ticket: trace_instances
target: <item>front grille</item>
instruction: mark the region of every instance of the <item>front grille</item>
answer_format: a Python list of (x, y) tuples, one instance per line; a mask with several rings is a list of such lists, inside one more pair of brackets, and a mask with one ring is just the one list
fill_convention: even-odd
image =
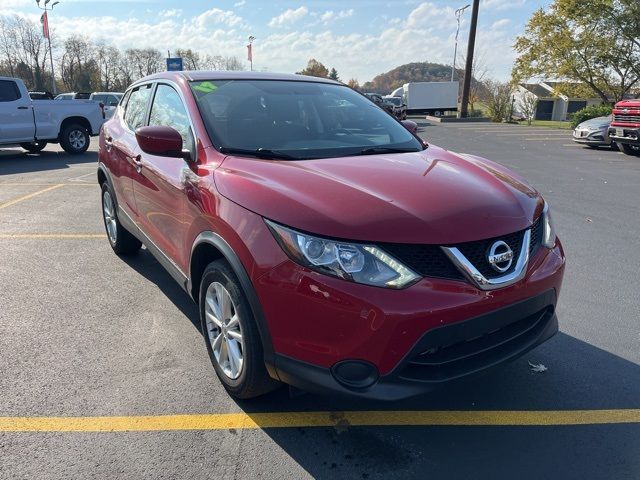
[(638, 114), (620, 114), (616, 113), (615, 115), (614, 113), (614, 122), (633, 123), (640, 123), (640, 113)]
[(457, 280), (463, 280), (464, 276), (449, 259), (439, 246), (435, 245), (393, 244), (386, 244), (381, 247), (415, 272), (422, 276), (439, 278)]
[[(524, 231), (514, 233), (489, 239), (452, 245), (447, 245), (458, 248), (467, 258), (485, 277), (490, 279), (510, 273), (515, 267), (521, 250)], [(381, 244), (382, 248), (412, 270), (422, 276), (456, 280), (465, 280), (464, 276), (438, 245), (404, 244)], [(496, 240), (501, 240), (508, 244), (514, 253), (514, 257), (511, 268), (507, 272), (501, 273), (496, 272), (487, 261), (487, 252)], [(542, 223), (540, 217), (531, 228), (530, 257), (536, 252), (542, 241)]]
[(426, 382), (440, 382), (458, 378), (485, 368), (512, 357), (529, 348), (536, 343), (553, 317), (554, 309), (552, 305), (547, 307), (519, 320), (468, 339), (448, 344), (435, 344), (415, 356), (411, 357), (400, 373), (400, 377), (407, 380)]

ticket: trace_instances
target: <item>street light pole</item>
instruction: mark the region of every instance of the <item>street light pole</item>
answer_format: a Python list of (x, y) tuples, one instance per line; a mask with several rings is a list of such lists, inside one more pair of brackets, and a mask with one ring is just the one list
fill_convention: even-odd
[(457, 27), (456, 31), (455, 40), (454, 56), (451, 74), (451, 82), (455, 81), (454, 80), (454, 75), (457, 55), (458, 39), (459, 34), (461, 17), (464, 12), (471, 4), (467, 4), (465, 7), (460, 8), (455, 11), (455, 15), (457, 23)]
[(476, 35), (478, 15), (479, 5), (480, 0), (474, 0), (473, 3), (468, 45), (464, 80), (463, 87), (460, 115), (461, 118), (466, 118), (468, 115), (468, 105), (471, 79)]
[(53, 62), (51, 40), (51, 34), (48, 25), (48, 14), (47, 12), (52, 10), (56, 5), (60, 3), (59, 1), (55, 1), (48, 9), (47, 6), (50, 0), (44, 0), (44, 3), (41, 7), (40, 2), (42, 0), (36, 0), (37, 6), (47, 14), (46, 18), (47, 24), (47, 33), (48, 47), (50, 59), (51, 72), (52, 94), (55, 96), (57, 92), (55, 80), (55, 76)]
[(251, 34), (248, 38), (249, 43), (248, 48), (248, 58), (250, 62), (250, 71), (253, 71), (253, 56), (252, 45), (253, 41), (257, 38), (252, 35)]

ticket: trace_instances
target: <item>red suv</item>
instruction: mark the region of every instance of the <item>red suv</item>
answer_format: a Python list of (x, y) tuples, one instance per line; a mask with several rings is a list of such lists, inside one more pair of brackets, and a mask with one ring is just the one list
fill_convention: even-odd
[(471, 155), (453, 153), (423, 142), (402, 124), (359, 93), (335, 81), (303, 76), (229, 72), (172, 72), (147, 77), (133, 84), (101, 132), (98, 177), (101, 186), (104, 221), (110, 244), (118, 255), (135, 253), (143, 244), (199, 305), (203, 335), (215, 371), (229, 393), (244, 399), (265, 393), (282, 382), (304, 389), (391, 400), (412, 396), (517, 357), (551, 337), (558, 330), (555, 309), (565, 265), (562, 247), (554, 232), (547, 203), (525, 181), (496, 163)]

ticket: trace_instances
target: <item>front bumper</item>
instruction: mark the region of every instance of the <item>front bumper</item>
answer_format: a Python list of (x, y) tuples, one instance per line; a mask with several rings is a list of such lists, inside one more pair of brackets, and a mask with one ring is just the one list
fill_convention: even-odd
[(607, 129), (603, 131), (601, 130), (594, 131), (586, 130), (579, 130), (574, 130), (572, 138), (575, 143), (594, 146), (607, 146), (611, 145), (612, 141), (609, 137)]
[(611, 140), (619, 143), (632, 145), (636, 146), (640, 146), (640, 127), (632, 127), (616, 125), (613, 125), (609, 127), (608, 133)]
[(492, 367), (517, 358), (553, 336), (559, 330), (555, 309), (557, 296), (555, 290), (549, 290), (540, 295), (474, 318), (426, 332), (392, 372), (378, 378), (371, 378), (367, 386), (358, 388), (338, 375), (335, 369), (328, 369), (276, 354), (275, 367), (280, 379), (284, 382), (307, 391), (338, 394), (387, 401), (400, 400), (428, 392), (444, 384), (480, 373)]
[[(475, 373), (520, 355), (550, 337), (558, 329), (554, 306), (561, 287), (565, 260), (559, 240), (553, 250), (542, 248), (530, 259), (525, 278), (510, 286), (490, 291), (482, 291), (465, 281), (425, 278), (407, 289), (395, 290), (359, 285), (310, 271), (288, 260), (259, 278), (254, 283), (270, 332), (275, 354), (274, 365), (277, 379), (310, 391), (330, 391), (372, 398), (399, 399), (430, 390), (443, 383)], [(459, 362), (438, 360), (439, 368), (423, 364), (435, 361), (433, 357), (412, 358), (435, 347), (441, 355), (458, 356), (458, 349), (472, 348), (470, 340), (481, 338), (487, 355), (472, 354)], [(376, 370), (368, 382), (337, 381), (338, 366), (346, 362), (360, 363)], [(527, 333), (520, 332), (515, 324), (519, 320), (532, 323)], [(519, 334), (505, 340), (491, 334), (496, 331), (507, 337), (512, 330)]]

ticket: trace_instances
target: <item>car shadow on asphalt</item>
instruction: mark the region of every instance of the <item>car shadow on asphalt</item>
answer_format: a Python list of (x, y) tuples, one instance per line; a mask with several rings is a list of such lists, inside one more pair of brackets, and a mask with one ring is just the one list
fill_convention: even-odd
[(157, 286), (161, 291), (185, 316), (201, 334), (199, 314), (197, 306), (190, 297), (166, 271), (147, 249), (144, 246), (138, 253), (133, 255), (120, 257), (126, 264), (142, 276)]
[(51, 170), (58, 170), (68, 168), (74, 165), (89, 164), (97, 164), (97, 152), (91, 151), (76, 155), (70, 155), (63, 151), (53, 151), (45, 150), (39, 153), (32, 154), (22, 150), (4, 149), (0, 149), (0, 176), (14, 174), (18, 174)]

